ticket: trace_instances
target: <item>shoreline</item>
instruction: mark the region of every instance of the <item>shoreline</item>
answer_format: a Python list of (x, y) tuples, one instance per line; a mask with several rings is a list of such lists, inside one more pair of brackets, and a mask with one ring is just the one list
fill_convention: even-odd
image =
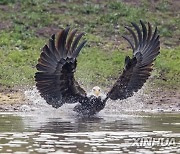
[[(142, 112), (146, 111), (159, 112), (180, 112), (180, 91), (178, 90), (165, 90), (161, 88), (157, 89), (150, 89), (148, 87), (148, 92), (144, 92), (140, 94), (136, 93), (135, 96), (138, 95), (139, 98), (137, 99), (135, 103), (139, 102), (140, 100), (142, 103), (142, 109), (141, 107)], [(7, 111), (13, 112), (11, 111), (20, 112), (25, 111), (27, 110), (23, 108), (27, 106), (29, 109), (26, 111), (33, 111), (33, 102), (26, 96), (25, 95), (25, 90), (21, 90), (11, 89), (8, 88), (0, 91), (0, 112), (9, 112)], [(134, 102), (134, 98), (130, 98), (126, 100), (123, 101), (127, 102), (127, 100), (129, 105), (133, 99)], [(122, 110), (123, 108), (123, 104), (120, 102), (122, 105)]]

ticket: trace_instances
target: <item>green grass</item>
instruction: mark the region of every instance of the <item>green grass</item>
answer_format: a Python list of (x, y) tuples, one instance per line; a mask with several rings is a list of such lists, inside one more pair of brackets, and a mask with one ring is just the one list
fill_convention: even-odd
[[(116, 78), (121, 70), (122, 72), (122, 68), (123, 68), (125, 54), (118, 51), (114, 51), (113, 53), (104, 52), (102, 49), (94, 47), (95, 48), (85, 48), (81, 55), (79, 56), (78, 61), (77, 77), (85, 86), (89, 85), (93, 86), (98, 85), (102, 85), (100, 86), (107, 87), (113, 81), (114, 83), (115, 76)], [(93, 61), (94, 63), (91, 62)]]
[(124, 63), (124, 59), (125, 55), (130, 55), (130, 53), (126, 42), (122, 40), (121, 35), (127, 34), (124, 28), (125, 25), (129, 25), (132, 22), (139, 22), (140, 19), (151, 22), (154, 26), (157, 26), (161, 37), (161, 53), (156, 60), (153, 82), (157, 85), (168, 87), (180, 87), (180, 71), (179, 67), (180, 51), (179, 37), (180, 31), (180, 20), (178, 15), (178, 11), (173, 10), (171, 0), (161, 0), (156, 4), (154, 8), (150, 2), (143, 0), (140, 4), (136, 5), (129, 3), (125, 3), (114, 0), (113, 1), (107, 0), (97, 2), (92, 0), (88, 1), (79, 0), (71, 1), (45, 0), (2, 0), (0, 3), (2, 9), (0, 9), (0, 63), (0, 85), (9, 86), (13, 87), (14, 86), (34, 85), (34, 74), (36, 71), (35, 66), (41, 49), (52, 33), (59, 28), (69, 25), (74, 28), (77, 28), (87, 33), (85, 37), (88, 41), (88, 43), (78, 58), (78, 67), (76, 76), (85, 86), (92, 85), (101, 85), (106, 87), (112, 84), (122, 70)]
[(157, 58), (156, 63), (156, 67), (158, 72), (157, 76), (157, 80), (156, 81), (158, 84), (167, 86), (168, 88), (175, 87), (173, 86), (179, 87), (180, 85), (179, 80), (180, 82), (180, 52), (180, 45), (179, 47), (172, 49), (162, 49), (161, 52), (160, 56)]

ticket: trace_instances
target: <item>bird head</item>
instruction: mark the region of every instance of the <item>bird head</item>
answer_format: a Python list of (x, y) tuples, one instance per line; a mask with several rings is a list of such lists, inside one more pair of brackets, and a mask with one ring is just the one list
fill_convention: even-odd
[(99, 97), (101, 92), (101, 88), (97, 86), (96, 86), (92, 88), (92, 93), (95, 97)]

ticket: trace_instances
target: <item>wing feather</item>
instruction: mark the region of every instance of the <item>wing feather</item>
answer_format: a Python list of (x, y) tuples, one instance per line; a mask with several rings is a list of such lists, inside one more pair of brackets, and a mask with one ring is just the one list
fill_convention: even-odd
[(79, 34), (77, 35), (79, 36), (77, 36), (72, 44), (71, 50), (73, 54), (73, 51), (75, 51), (75, 49), (77, 46), (81, 38), (84, 34), (83, 32)]
[[(133, 36), (134, 42), (135, 43), (135, 47), (137, 46), (138, 43), (138, 40), (137, 40), (136, 34), (134, 33), (134, 31), (130, 28), (126, 26), (125, 27), (131, 34)], [(134, 47), (132, 47), (134, 53)], [(131, 44), (133, 44), (131, 43)], [(129, 40), (130, 41), (130, 40)], [(131, 45), (132, 46), (132, 45)]]
[(107, 98), (114, 100), (121, 99), (125, 99), (128, 97), (132, 96), (134, 92), (137, 92), (144, 84), (151, 74), (151, 72), (153, 69), (153, 63), (159, 53), (160, 47), (159, 35), (158, 35), (156, 26), (154, 33), (152, 35), (152, 28), (150, 23), (148, 23), (148, 26), (145, 25), (144, 22), (140, 21), (141, 26), (142, 30), (140, 28), (137, 24), (133, 23), (132, 24), (137, 34), (137, 36), (136, 36), (134, 31), (130, 28), (125, 27), (130, 33), (131, 34), (134, 41), (134, 45), (132, 42), (129, 38), (125, 37), (124, 38), (128, 41), (131, 46), (133, 50), (133, 56), (132, 58), (128, 57), (126, 57), (125, 62), (125, 67), (122, 73), (109, 92), (108, 91)]
[(70, 27), (66, 28), (61, 30), (59, 34), (57, 35), (57, 39), (55, 39), (55, 35), (52, 35), (50, 39), (49, 40), (49, 45), (45, 45), (42, 50), (42, 54), (41, 52), (40, 57), (38, 60), (38, 64), (36, 66), (38, 72), (35, 73), (35, 78), (37, 89), (39, 90), (40, 94), (46, 101), (49, 104), (56, 108), (57, 108), (64, 104), (65, 103), (71, 103), (76, 102), (85, 97), (86, 97), (86, 93), (83, 88), (82, 89), (76, 80), (75, 81), (74, 74), (76, 67), (77, 60), (76, 59), (80, 51), (84, 46), (86, 42), (87, 41), (83, 41), (79, 44), (80, 39), (81, 39), (84, 34), (85, 33), (80, 33), (79, 35), (75, 36), (77, 30), (72, 30), (69, 35)]

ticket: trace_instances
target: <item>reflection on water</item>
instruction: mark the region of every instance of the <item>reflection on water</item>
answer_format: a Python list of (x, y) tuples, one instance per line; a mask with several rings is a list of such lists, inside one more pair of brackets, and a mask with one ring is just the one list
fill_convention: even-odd
[[(161, 114), (123, 113), (115, 114), (106, 110), (94, 117), (89, 118), (85, 117), (79, 117), (74, 113), (71, 112), (71, 106), (64, 107), (64, 110), (44, 109), (39, 109), (38, 111), (21, 113), (0, 113), (0, 153), (51, 153), (77, 153), (96, 154), (101, 152), (110, 154), (119, 153), (166, 153), (180, 153), (180, 114)], [(135, 140), (141, 141), (144, 139), (153, 139), (157, 142), (159, 138), (164, 139), (164, 144), (153, 144), (149, 142), (147, 145), (139, 144), (134, 144)], [(172, 139), (172, 144), (166, 144), (165, 141)]]

